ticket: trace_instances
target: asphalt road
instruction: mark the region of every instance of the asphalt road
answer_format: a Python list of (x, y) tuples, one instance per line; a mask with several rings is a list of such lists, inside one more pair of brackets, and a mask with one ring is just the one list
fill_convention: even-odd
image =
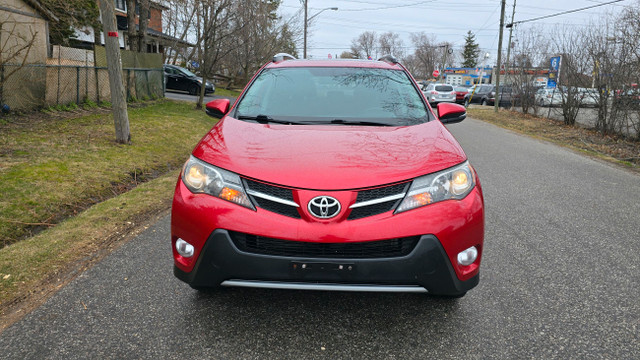
[(35, 311), (0, 334), (0, 359), (146, 358), (151, 359), (257, 358), (468, 359), (552, 359), (637, 359), (640, 351), (640, 176), (543, 142), (527, 138), (485, 123), (469, 119), (449, 127), (462, 144), (481, 177), (486, 203), (486, 238), (480, 285), (458, 301), (438, 299), (418, 294), (386, 294), (227, 289), (217, 293), (200, 294), (174, 278), (169, 245), (169, 217), (164, 218), (66, 286)]

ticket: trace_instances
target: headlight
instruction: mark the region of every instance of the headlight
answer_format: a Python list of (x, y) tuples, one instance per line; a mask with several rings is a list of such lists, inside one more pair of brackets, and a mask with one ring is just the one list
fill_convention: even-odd
[(240, 177), (236, 174), (216, 167), (191, 156), (184, 166), (182, 174), (182, 179), (187, 188), (194, 193), (202, 193), (211, 195), (240, 205), (255, 210), (255, 208), (249, 199), (243, 187)]
[(398, 207), (395, 212), (398, 213), (442, 201), (452, 199), (462, 199), (470, 192), (474, 185), (474, 173), (472, 168), (467, 161), (462, 164), (446, 170), (414, 179), (407, 194)]
[(202, 84), (202, 80), (201, 79), (197, 79), (196, 81), (201, 84)]

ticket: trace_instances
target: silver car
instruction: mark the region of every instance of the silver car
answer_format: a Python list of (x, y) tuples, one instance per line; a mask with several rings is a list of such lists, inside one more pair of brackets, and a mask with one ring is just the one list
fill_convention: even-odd
[(429, 102), (432, 106), (438, 103), (443, 102), (456, 102), (456, 94), (452, 85), (439, 83), (433, 83), (426, 86), (422, 91)]
[(560, 90), (551, 88), (544, 88), (538, 90), (535, 95), (535, 101), (537, 105), (542, 106), (558, 106), (562, 105), (562, 94)]

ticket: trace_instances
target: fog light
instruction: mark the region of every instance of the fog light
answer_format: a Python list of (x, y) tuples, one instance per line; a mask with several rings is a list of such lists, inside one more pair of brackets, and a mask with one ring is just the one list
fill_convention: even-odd
[(466, 266), (470, 265), (476, 260), (478, 255), (478, 250), (473, 246), (459, 253), (457, 257), (457, 260), (460, 265)]
[(190, 244), (180, 238), (178, 238), (175, 245), (176, 247), (177, 252), (182, 256), (188, 258), (193, 256), (194, 254), (194, 247)]

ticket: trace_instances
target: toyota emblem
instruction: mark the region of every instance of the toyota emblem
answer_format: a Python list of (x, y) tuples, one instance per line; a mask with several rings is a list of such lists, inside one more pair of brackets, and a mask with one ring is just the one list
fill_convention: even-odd
[(315, 197), (309, 201), (308, 206), (308, 210), (310, 214), (317, 218), (323, 219), (327, 219), (332, 218), (339, 214), (341, 209), (340, 202), (336, 199), (332, 197), (323, 195)]

